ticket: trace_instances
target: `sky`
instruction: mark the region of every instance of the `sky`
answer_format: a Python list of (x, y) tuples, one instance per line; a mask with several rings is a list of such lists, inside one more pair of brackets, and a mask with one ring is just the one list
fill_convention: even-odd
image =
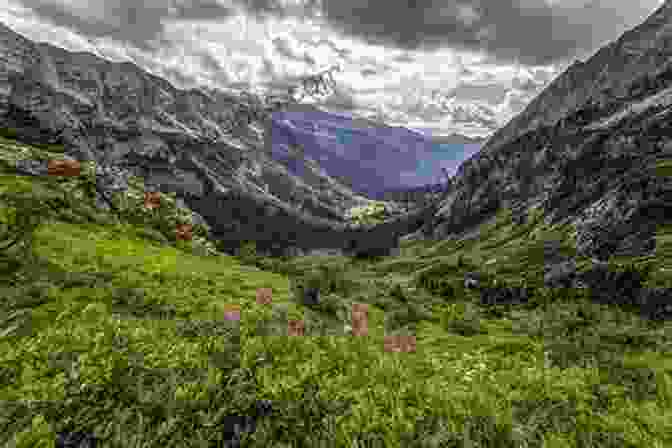
[(52, 43), (72, 51), (88, 51), (113, 61), (130, 61), (180, 87), (236, 88), (260, 93), (281, 92), (300, 78), (336, 66), (334, 93), (316, 100), (317, 105), (328, 111), (365, 117), (439, 136), (457, 133), (472, 137), (486, 137), (517, 114), (548, 83), (576, 59), (585, 60), (599, 48), (641, 22), (664, 2), (660, 0), (146, 0), (0, 0), (0, 21), (32, 40)]

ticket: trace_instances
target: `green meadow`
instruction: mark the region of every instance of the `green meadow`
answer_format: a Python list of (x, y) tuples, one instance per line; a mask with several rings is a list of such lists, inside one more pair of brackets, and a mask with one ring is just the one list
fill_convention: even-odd
[[(552, 291), (543, 287), (543, 241), (560, 240), (567, 255), (575, 254), (573, 228), (546, 225), (538, 212), (532, 212), (525, 226), (515, 225), (506, 210), (480, 228), (476, 238), (403, 243), (400, 256), (366, 260), (332, 256), (270, 259), (256, 256), (251, 245), (235, 257), (218, 252), (206, 229), (196, 226), (192, 242), (176, 241), (173, 226), (190, 218), (165, 194), (159, 210), (142, 210), (143, 182), (134, 178), (128, 193), (115, 197), (119, 214), (96, 209), (88, 193), (93, 169), (87, 165), (79, 178), (18, 176), (10, 167), (17, 160), (59, 158), (58, 147), (31, 147), (3, 137), (0, 141), (0, 235), (20, 235), (19, 242), (0, 252), (0, 445), (20, 448), (53, 446), (56, 432), (67, 430), (91, 432), (107, 447), (220, 447), (223, 416), (244, 412), (258, 399), (273, 400), (274, 416), (260, 420), (256, 433), (244, 437), (244, 447), (567, 447), (672, 447), (672, 324), (648, 321), (629, 309), (592, 303), (583, 291)], [(477, 269), (503, 282), (534, 287), (534, 299), (523, 305), (482, 308), (475, 292), (463, 288), (464, 273)], [(609, 261), (616, 267), (628, 264), (651, 270), (648, 286), (672, 286), (672, 226), (660, 227), (654, 256)], [(353, 303), (368, 304), (368, 336), (352, 336), (350, 310)], [(385, 335), (413, 334), (418, 342), (415, 352), (385, 352)], [(309, 309), (298, 300), (301, 285), (319, 286), (323, 303)], [(303, 319), (305, 335), (288, 336), (288, 319)], [(257, 304), (256, 290), (271, 288), (272, 304)], [(240, 321), (224, 320), (226, 308), (240, 307)], [(672, 165), (651, 167), (668, 176)], [(591, 261), (578, 258), (581, 269), (589, 269)]]

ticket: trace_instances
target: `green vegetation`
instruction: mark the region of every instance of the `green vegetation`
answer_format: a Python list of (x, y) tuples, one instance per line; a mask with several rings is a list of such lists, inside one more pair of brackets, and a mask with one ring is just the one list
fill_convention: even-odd
[[(195, 230), (195, 242), (174, 241), (173, 226), (190, 218), (174, 207), (174, 198), (164, 195), (159, 210), (142, 211), (142, 185), (136, 178), (128, 194), (117, 197), (119, 217), (98, 211), (86, 193), (92, 167), (77, 179), (57, 179), (16, 176), (9, 168), (15, 159), (59, 156), (0, 138), (0, 249), (17, 240), (0, 254), (0, 444), (19, 447), (51, 446), (55, 432), (66, 429), (91, 432), (111, 446), (217, 446), (224, 414), (244, 412), (258, 398), (276, 402), (274, 417), (262, 420), (247, 447), (662, 447), (672, 445), (672, 330), (669, 323), (652, 323), (617, 307), (593, 304), (576, 291), (560, 296), (541, 287), (542, 242), (557, 239), (567, 253), (573, 253), (573, 229), (547, 226), (534, 212), (525, 226), (516, 226), (504, 212), (474, 240), (404, 243), (400, 256), (365, 262), (344, 257), (259, 258), (250, 243), (236, 258), (216, 253), (205, 229)], [(463, 288), (464, 273), (477, 269), (505, 283), (530, 285), (537, 293), (530, 303), (493, 310), (481, 307), (474, 292)], [(612, 262), (651, 270), (650, 284), (671, 285), (672, 227), (660, 228), (656, 256)], [(348, 333), (352, 303), (369, 303), (369, 336), (357, 338)], [(384, 352), (383, 336), (400, 333), (417, 335), (416, 353)], [(318, 307), (303, 307), (297, 297), (304, 286), (320, 288), (322, 301)], [(304, 319), (305, 336), (287, 337), (287, 319)], [(241, 307), (241, 322), (223, 320), (224, 310), (232, 304)], [(272, 305), (256, 304), (257, 288), (272, 288)], [(590, 260), (580, 260), (579, 267), (589, 268)], [(195, 246), (211, 248), (197, 253)]]
[(386, 208), (384, 203), (376, 201), (371, 204), (366, 206), (354, 207), (347, 212), (347, 217), (354, 223), (362, 225), (374, 225), (384, 221), (392, 215), (390, 211)]

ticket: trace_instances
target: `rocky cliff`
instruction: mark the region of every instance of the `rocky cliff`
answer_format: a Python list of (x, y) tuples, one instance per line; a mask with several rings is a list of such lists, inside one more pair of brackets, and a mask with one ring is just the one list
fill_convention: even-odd
[(532, 205), (541, 206), (550, 222), (570, 222), (576, 226), (579, 252), (604, 260), (614, 253), (642, 254), (650, 252), (655, 246), (652, 230), (672, 214), (672, 180), (656, 174), (655, 165), (672, 157), (672, 59), (672, 2), (668, 1), (643, 23), (600, 50), (586, 62), (572, 65), (531, 102), (525, 110), (492, 136), (482, 150), (461, 166), (455, 179), (456, 187), (443, 202), (432, 223), (425, 227), (427, 233), (439, 238), (467, 232), (503, 207), (509, 207), (522, 218)]
[[(96, 160), (100, 165), (120, 167), (144, 177), (147, 183), (163, 191), (174, 191), (191, 208), (213, 224), (213, 232), (234, 246), (241, 240), (252, 239), (259, 241), (261, 248), (356, 248), (361, 237), (370, 245), (370, 230), (350, 230), (345, 222), (345, 212), (353, 206), (365, 205), (370, 202), (326, 174), (315, 160), (302, 158), (303, 176), (294, 175), (267, 151), (269, 121), (267, 116), (258, 115), (240, 98), (224, 92), (196, 89), (184, 91), (128, 62), (118, 63), (108, 61), (89, 53), (73, 53), (45, 43), (34, 43), (0, 23), (0, 126), (15, 128), (21, 140), (35, 143), (56, 142), (64, 144), (70, 155), (82, 160)], [(412, 215), (402, 225), (416, 220)], [(391, 235), (381, 235), (386, 242)]]

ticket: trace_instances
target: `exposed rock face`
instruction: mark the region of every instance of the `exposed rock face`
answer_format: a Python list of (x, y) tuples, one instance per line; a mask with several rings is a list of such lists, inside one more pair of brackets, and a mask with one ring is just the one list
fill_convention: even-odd
[(672, 2), (668, 1), (643, 24), (624, 34), (618, 41), (603, 48), (585, 63), (572, 66), (531, 102), (527, 109), (493, 136), (481, 151), (461, 166), (455, 178), (455, 187), (443, 202), (432, 224), (426, 228), (426, 233), (439, 238), (463, 234), (486, 220), (503, 207), (509, 207), (520, 217), (532, 206), (541, 206), (549, 223), (572, 223), (576, 228), (579, 253), (603, 260), (614, 254), (640, 255), (649, 253), (656, 247), (652, 232), (672, 214), (672, 178), (656, 175), (655, 164), (671, 158), (672, 138), (672, 51), (667, 43), (672, 42)]
[[(346, 228), (344, 214), (350, 207), (368, 204), (367, 200), (325, 174), (314, 160), (304, 159), (305, 176), (297, 177), (264, 150), (265, 131), (269, 125), (267, 118), (254, 116), (241, 122), (238, 112), (244, 107), (240, 99), (226, 93), (200, 90), (183, 91), (129, 63), (113, 63), (88, 53), (74, 53), (46, 44), (33, 43), (0, 23), (0, 126), (16, 128), (21, 141), (63, 143), (71, 156), (81, 160), (95, 160), (100, 165), (127, 169), (145, 178), (145, 183), (165, 192), (175, 192), (194, 211), (211, 224), (213, 232), (234, 247), (241, 241), (248, 239), (260, 241), (261, 250), (285, 251), (291, 249), (344, 248), (353, 240), (357, 246), (366, 233)], [(102, 183), (113, 189), (113, 177), (107, 176)]]
[(667, 64), (672, 56), (670, 18), (672, 14), (672, 3), (667, 1), (644, 22), (623, 34), (619, 39), (603, 47), (585, 62), (575, 61), (526, 107), (523, 111), (489, 138), (482, 151), (489, 153), (529, 131), (542, 126), (552, 126), (566, 116), (591, 102), (600, 105), (611, 102), (613, 98), (630, 95), (631, 82), (647, 73), (654, 73)]

